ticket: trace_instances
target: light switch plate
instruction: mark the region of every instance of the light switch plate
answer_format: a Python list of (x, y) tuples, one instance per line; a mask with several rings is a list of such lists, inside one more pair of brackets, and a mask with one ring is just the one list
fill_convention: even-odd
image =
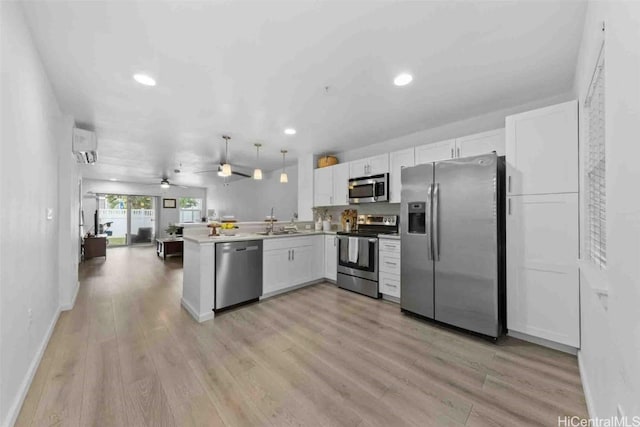
[(46, 211), (46, 219), (48, 220), (52, 220), (53, 218), (53, 208), (47, 208)]

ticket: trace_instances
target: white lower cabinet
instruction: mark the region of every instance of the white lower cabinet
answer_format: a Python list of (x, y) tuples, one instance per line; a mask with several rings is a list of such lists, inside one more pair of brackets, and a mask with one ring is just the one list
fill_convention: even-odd
[[(322, 243), (322, 236), (312, 236), (308, 237), (298, 237), (271, 239), (265, 239), (263, 245), (263, 296), (321, 278), (313, 276), (321, 274), (318, 266), (318, 260), (314, 260), (314, 256), (318, 242)], [(319, 263), (323, 261), (321, 256)]]
[(401, 269), (401, 264), (400, 241), (396, 239), (389, 239), (379, 238), (379, 291), (384, 295), (400, 298)]
[(337, 281), (337, 240), (336, 236), (332, 235), (325, 235), (324, 238), (324, 277), (328, 279), (333, 281)]
[(507, 319), (509, 330), (567, 345), (576, 348), (580, 348), (579, 319), (579, 280), (576, 262), (578, 258), (578, 194), (574, 193), (537, 195), (511, 196), (507, 198)]

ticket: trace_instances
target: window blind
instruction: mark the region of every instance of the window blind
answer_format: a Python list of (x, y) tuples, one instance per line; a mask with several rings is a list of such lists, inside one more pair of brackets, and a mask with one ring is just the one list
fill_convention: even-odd
[(585, 248), (587, 259), (592, 262), (601, 269), (606, 267), (606, 165), (605, 142), (605, 94), (604, 77), (605, 69), (603, 49), (602, 48), (584, 105), (584, 121), (586, 128), (584, 133), (587, 137), (585, 171), (585, 211), (586, 215), (585, 222), (586, 229)]

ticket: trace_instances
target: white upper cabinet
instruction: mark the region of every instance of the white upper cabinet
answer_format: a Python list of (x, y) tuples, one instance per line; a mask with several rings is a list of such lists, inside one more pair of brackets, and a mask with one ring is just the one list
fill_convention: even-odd
[(332, 167), (327, 167), (323, 168), (314, 169), (314, 206), (330, 206), (333, 195), (333, 180)]
[(505, 130), (503, 128), (495, 130), (467, 136), (456, 139), (456, 149), (455, 153), (457, 158), (486, 154), (495, 151), (499, 157), (505, 155)]
[(390, 153), (389, 158), (390, 167), (389, 186), (390, 196), (389, 203), (400, 203), (401, 195), (401, 169), (404, 167), (410, 167), (415, 165), (414, 148), (407, 149)]
[(348, 189), (350, 168), (349, 163), (341, 163), (331, 167), (332, 171), (333, 184), (333, 191), (331, 205), (336, 206), (344, 206), (349, 204), (348, 199)]
[(507, 173), (507, 195), (532, 194), (565, 193), (578, 191), (578, 136), (577, 101), (565, 103), (506, 117), (506, 151)]
[(366, 176), (383, 174), (389, 172), (389, 153), (385, 153), (380, 155), (375, 156), (350, 162), (349, 178), (357, 178)]
[(455, 154), (456, 148), (455, 139), (448, 140), (437, 142), (415, 147), (415, 164), (422, 164), (455, 158)]

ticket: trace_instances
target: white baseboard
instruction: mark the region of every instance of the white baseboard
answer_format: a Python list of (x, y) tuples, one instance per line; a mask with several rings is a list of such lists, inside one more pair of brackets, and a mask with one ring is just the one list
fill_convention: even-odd
[(507, 335), (529, 342), (556, 350), (570, 354), (575, 355), (577, 354), (578, 349), (564, 344), (554, 342), (546, 339), (533, 336), (523, 333), (511, 330), (509, 330)]
[(578, 351), (577, 357), (581, 381), (582, 382), (583, 392), (585, 396), (585, 400), (588, 412), (589, 418), (592, 419), (596, 419), (597, 417), (593, 403), (592, 395), (587, 378), (586, 370), (585, 369), (582, 355), (582, 351)]
[(71, 302), (67, 304), (61, 304), (61, 308), (60, 306), (61, 311), (68, 311), (72, 309), (75, 305), (75, 301), (76, 301), (79, 290), (80, 281), (76, 282), (75, 290)]
[(3, 427), (12, 427), (15, 423), (19, 414), (36, 372), (39, 366), (54, 329), (61, 312), (61, 308), (58, 308), (33, 360), (30, 365), (26, 375), (18, 391), (18, 393), (3, 423)]
[(181, 304), (186, 310), (197, 322), (201, 323), (205, 321), (213, 319), (215, 315), (213, 311), (205, 313), (200, 313), (193, 307), (183, 298), (181, 298)]
[(266, 299), (275, 296), (289, 292), (294, 290), (313, 285), (320, 283), (323, 283), (327, 280), (323, 279), (319, 279), (292, 286), (287, 288), (282, 289), (264, 294), (260, 298), (260, 300)]

